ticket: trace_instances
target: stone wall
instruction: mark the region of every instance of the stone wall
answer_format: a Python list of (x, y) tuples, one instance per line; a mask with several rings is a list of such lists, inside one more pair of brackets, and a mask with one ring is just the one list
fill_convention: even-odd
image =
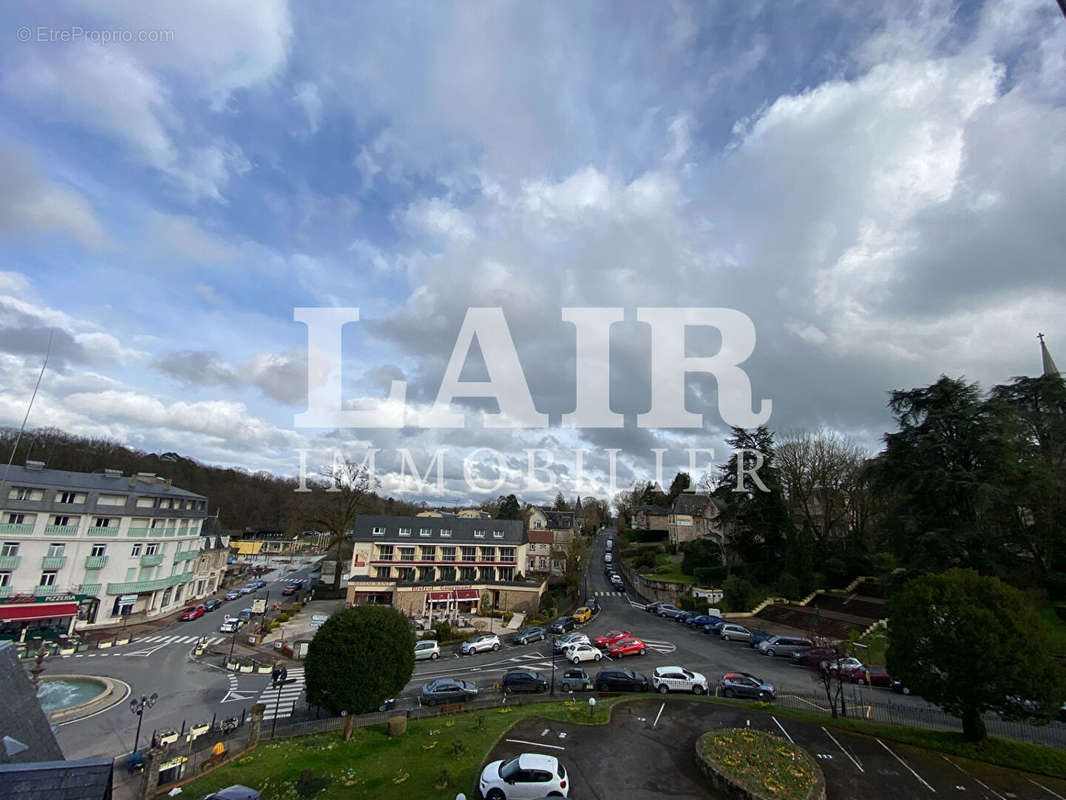
[(678, 604), (681, 597), (691, 595), (692, 583), (681, 583), (665, 581), (658, 581), (641, 575), (629, 566), (622, 558), (618, 557), (612, 565), (623, 577), (628, 584), (634, 588), (639, 595), (647, 601), (662, 601)]

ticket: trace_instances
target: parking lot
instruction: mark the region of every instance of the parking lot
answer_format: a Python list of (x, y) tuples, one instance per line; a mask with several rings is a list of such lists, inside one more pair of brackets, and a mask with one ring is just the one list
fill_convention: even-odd
[(836, 731), (811, 723), (801, 723), (753, 710), (728, 708), (671, 697), (665, 700), (653, 698), (616, 707), (610, 725), (595, 728), (551, 721), (524, 720), (511, 729), (486, 758), (487, 762), (529, 752), (554, 755), (564, 763), (572, 780), (571, 798), (625, 797), (634, 800), (714, 797), (697, 771), (693, 751), (698, 736), (710, 729), (748, 726), (772, 732), (806, 749), (817, 760), (826, 775), (828, 799), (896, 800), (929, 796), (1023, 800), (1063, 800), (1066, 796), (1066, 781), (976, 763), (891, 742)]

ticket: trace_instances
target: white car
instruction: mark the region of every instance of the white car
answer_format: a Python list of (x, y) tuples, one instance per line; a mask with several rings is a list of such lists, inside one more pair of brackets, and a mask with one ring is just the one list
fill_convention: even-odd
[(705, 676), (678, 666), (656, 667), (652, 674), (652, 688), (662, 694), (666, 694), (672, 691), (685, 691), (700, 695), (708, 692), (708, 683)]
[(570, 646), (578, 644), (591, 644), (587, 635), (579, 632), (572, 632), (557, 639), (554, 646), (555, 652), (561, 653), (566, 651)]
[(834, 660), (826, 660), (822, 661), (820, 666), (823, 671), (828, 670), (835, 673), (839, 671), (849, 672), (854, 669), (863, 669), (863, 664), (859, 659), (852, 657), (846, 657)]
[(525, 753), (506, 761), (494, 761), (487, 765), (481, 773), (479, 784), (480, 794), (487, 800), (535, 800), (549, 795), (567, 797), (569, 793), (569, 783), (566, 771), (556, 757), (546, 755)]
[(416, 643), (414, 647), (414, 654), (415, 660), (435, 660), (439, 658), (440, 654), (440, 648), (438, 642), (431, 640), (423, 640)]
[(602, 651), (588, 643), (577, 643), (569, 646), (564, 652), (564, 657), (569, 661), (575, 665), (585, 661), (592, 661), (599, 662), (603, 657)]
[(481, 634), (461, 644), (459, 650), (461, 654), (467, 655), (482, 652), (495, 651), (500, 649), (501, 643), (497, 634)]
[(740, 625), (733, 623), (724, 623), (719, 630), (720, 636), (723, 641), (739, 641), (750, 642), (752, 637), (751, 631)]
[(610, 552), (606, 552), (604, 556), (604, 562), (607, 564), (611, 564), (613, 560), (613, 556)]

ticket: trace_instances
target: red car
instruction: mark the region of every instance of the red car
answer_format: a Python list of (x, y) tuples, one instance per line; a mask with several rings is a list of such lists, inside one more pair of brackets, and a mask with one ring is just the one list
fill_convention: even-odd
[(632, 637), (631, 633), (627, 631), (611, 631), (603, 635), (593, 638), (593, 644), (600, 649), (606, 649), (621, 640)]
[(285, 587), (282, 591), (282, 596), (289, 596), (294, 595), (297, 590), (296, 586), (290, 586)]
[(873, 686), (878, 686), (891, 687), (892, 680), (886, 669), (882, 666), (874, 665), (866, 665), (863, 667), (855, 667), (845, 670), (844, 675), (847, 679), (855, 683), (864, 684), (868, 683)]
[(616, 658), (620, 658), (627, 655), (644, 655), (646, 651), (645, 643), (641, 640), (636, 638), (627, 638), (617, 641), (608, 648), (607, 652), (609, 656)]
[(189, 621), (194, 620), (202, 616), (206, 613), (206, 609), (204, 605), (199, 605), (197, 606), (188, 608), (183, 611), (179, 618), (182, 621)]

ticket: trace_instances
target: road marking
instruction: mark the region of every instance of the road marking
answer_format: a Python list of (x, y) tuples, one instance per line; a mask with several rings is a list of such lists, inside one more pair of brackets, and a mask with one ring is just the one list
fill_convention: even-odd
[(879, 739), (875, 740), (902, 765), (912, 773), (916, 779), (928, 788), (931, 792), (935, 793), (937, 791), (900, 757)]
[(775, 716), (771, 715), (771, 718), (786, 737), (790, 743), (795, 744), (795, 742), (787, 731), (776, 718)]
[(1066, 800), (1066, 798), (1063, 797), (1047, 787), (1031, 779), (1025, 778), (1031, 783), (1032, 783), (1060, 800)]
[(566, 747), (523, 740), (510, 739), (506, 739), (507, 742), (527, 745), (564, 751)]
[(652, 728), (655, 728), (663, 711), (665, 707), (665, 703), (662, 703), (658, 713), (653, 723)]
[(1004, 796), (998, 793), (990, 787), (985, 784), (974, 776), (967, 772), (960, 766), (950, 759), (943, 755), (941, 755), (942, 758), (961, 772), (972, 779), (993, 795), (1000, 800), (1007, 800)]
[(864, 773), (864, 769), (861, 765), (839, 742), (824, 726), (822, 729), (826, 734), (834, 743), (852, 762), (861, 773)]

